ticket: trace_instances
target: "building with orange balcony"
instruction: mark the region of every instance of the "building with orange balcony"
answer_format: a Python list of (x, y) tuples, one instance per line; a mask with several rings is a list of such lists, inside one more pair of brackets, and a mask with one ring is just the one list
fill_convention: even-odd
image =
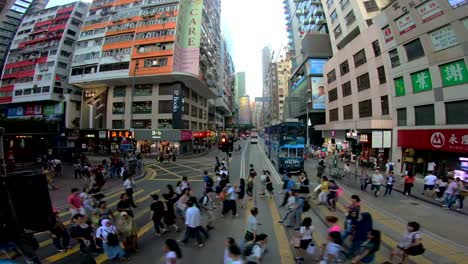
[[(138, 130), (179, 129), (202, 131), (213, 128), (208, 125), (209, 109), (222, 110), (227, 114), (232, 113), (227, 103), (220, 107), (216, 98), (224, 95), (223, 65), (220, 65), (221, 38), (220, 21), (220, 0), (179, 1), (173, 0), (94, 0), (85, 20), (74, 54), (70, 78), (71, 83), (83, 89), (81, 113), (81, 129), (134, 129)], [(137, 140), (153, 140), (154, 138), (137, 138)]]

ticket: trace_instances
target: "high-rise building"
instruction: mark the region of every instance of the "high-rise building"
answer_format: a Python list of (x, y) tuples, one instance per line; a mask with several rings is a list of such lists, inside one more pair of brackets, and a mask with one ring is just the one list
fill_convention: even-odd
[(219, 112), (224, 116), (223, 123), (223, 127), (232, 127), (234, 124), (233, 114), (236, 103), (235, 100), (235, 69), (233, 61), (231, 55), (228, 50), (226, 41), (224, 38), (221, 43), (220, 62), (221, 71), (220, 80), (220, 89), (222, 93), (219, 94), (216, 102), (216, 106)]
[(381, 44), (382, 58), (388, 66), (386, 69), (387, 75), (386, 81), (390, 87), (389, 98), (392, 103), (385, 109), (393, 115), (393, 137), (390, 131), (372, 134), (372, 144), (380, 147), (381, 141), (385, 145), (393, 145), (391, 159), (395, 164), (395, 170), (417, 173), (424, 173), (429, 162), (436, 162), (437, 175), (446, 175), (446, 172), (466, 168), (466, 158), (468, 154), (468, 72), (467, 67), (468, 59), (467, 40), (468, 20), (468, 1), (439, 1), (435, 0), (421, 1), (416, 5), (412, 5), (406, 1), (399, 0), (392, 3), (384, 8), (379, 16), (374, 19), (378, 34), (382, 40)]
[(2, 72), (4, 64), (9, 48), (17, 30), (23, 18), (26, 13), (33, 13), (41, 10), (45, 8), (49, 0), (7, 0), (0, 2), (0, 29), (1, 27), (0, 36), (0, 72)]
[[(70, 82), (84, 89), (82, 106), (81, 125), (82, 129), (140, 129), (142, 133), (138, 132), (135, 137), (142, 140), (155, 140), (145, 133), (157, 129), (178, 129), (207, 130), (209, 115), (217, 113), (215, 102), (217, 96), (221, 95), (220, 82), (220, 45), (221, 41), (220, 20), (220, 0), (184, 1), (138, 0), (94, 0), (88, 13), (77, 44), (71, 71)], [(216, 116), (214, 123), (218, 124)]]
[(317, 80), (318, 89), (312, 91), (313, 100), (318, 97), (321, 105), (326, 109), (326, 125), (315, 126), (321, 131), (330, 152), (336, 149), (349, 150), (354, 154), (359, 155), (364, 160), (370, 157), (389, 156), (391, 147), (387, 144), (375, 148), (377, 143), (372, 141), (372, 135), (376, 133), (385, 133), (392, 129), (392, 116), (389, 110), (391, 105), (389, 96), (388, 73), (388, 67), (381, 53), (383, 39), (377, 26), (373, 24), (372, 20), (389, 1), (336, 1), (324, 0), (323, 3), (328, 25), (334, 30), (330, 35), (333, 57), (327, 61), (323, 67), (326, 78)]
[(80, 32), (84, 17), (91, 4), (83, 2), (76, 2), (62, 6), (58, 6), (27, 14), (24, 18), (14, 38), (7, 57), (1, 81), (1, 106), (8, 118), (44, 118), (50, 120), (58, 120), (60, 125), (60, 133), (64, 133), (64, 128), (79, 128), (81, 90), (67, 83), (71, 66), (73, 49)]
[(245, 72), (236, 72), (235, 75), (235, 113), (236, 123), (239, 123), (239, 118), (240, 118), (239, 114), (240, 108), (240, 97), (244, 96), (246, 93), (246, 85)]
[(252, 121), (253, 126), (257, 128), (258, 129), (263, 128), (262, 112), (263, 98), (261, 97), (256, 97), (255, 100), (254, 118)]
[(285, 53), (284, 55), (280, 55), (280, 57), (276, 64), (277, 64), (277, 71), (278, 77), (277, 81), (278, 83), (277, 87), (278, 109), (278, 120), (285, 120), (284, 114), (285, 102), (286, 96), (287, 98), (288, 90), (289, 78), (291, 74), (291, 62)]
[(251, 118), (251, 111), (250, 98), (248, 95), (244, 95), (239, 98), (239, 103), (240, 101), (239, 108), (239, 122), (238, 124), (242, 126), (250, 126), (252, 125)]
[(269, 64), (271, 60), (271, 52), (270, 47), (267, 46), (262, 49), (262, 83), (265, 84), (268, 77), (268, 72)]

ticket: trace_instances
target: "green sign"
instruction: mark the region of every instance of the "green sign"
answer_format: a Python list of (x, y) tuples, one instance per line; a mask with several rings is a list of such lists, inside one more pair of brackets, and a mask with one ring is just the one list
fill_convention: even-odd
[(406, 93), (405, 88), (404, 81), (403, 77), (398, 78), (394, 79), (395, 87), (395, 92), (397, 97), (400, 96), (404, 96)]
[(440, 66), (440, 70), (442, 77), (442, 81), (444, 86), (450, 86), (462, 84), (468, 82), (468, 71), (465, 63), (463, 59), (461, 60), (456, 61), (446, 64)]
[(428, 69), (427, 69), (411, 74), (412, 83), (413, 87), (413, 92), (416, 93), (432, 90), (432, 83), (430, 73)]
[(64, 113), (64, 103), (62, 102), (54, 104), (48, 104), (44, 105), (44, 115), (48, 116), (51, 115), (59, 115)]

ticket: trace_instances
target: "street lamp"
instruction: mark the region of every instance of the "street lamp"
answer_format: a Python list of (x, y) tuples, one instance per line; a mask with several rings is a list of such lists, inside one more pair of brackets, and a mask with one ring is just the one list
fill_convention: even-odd
[(130, 110), (130, 131), (132, 136), (131, 137), (131, 141), (132, 149), (134, 144), (133, 121), (133, 108), (135, 89), (135, 84), (136, 72), (139, 66), (139, 61), (137, 60), (139, 59), (135, 60), (135, 67), (133, 72), (132, 81), (131, 101)]

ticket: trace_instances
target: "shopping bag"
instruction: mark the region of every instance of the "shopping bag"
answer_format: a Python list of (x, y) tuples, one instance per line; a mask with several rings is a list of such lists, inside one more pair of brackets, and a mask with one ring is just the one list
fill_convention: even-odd
[(306, 251), (308, 255), (314, 255), (315, 253), (315, 249), (316, 251), (315, 245), (312, 243), (310, 243), (306, 250)]

